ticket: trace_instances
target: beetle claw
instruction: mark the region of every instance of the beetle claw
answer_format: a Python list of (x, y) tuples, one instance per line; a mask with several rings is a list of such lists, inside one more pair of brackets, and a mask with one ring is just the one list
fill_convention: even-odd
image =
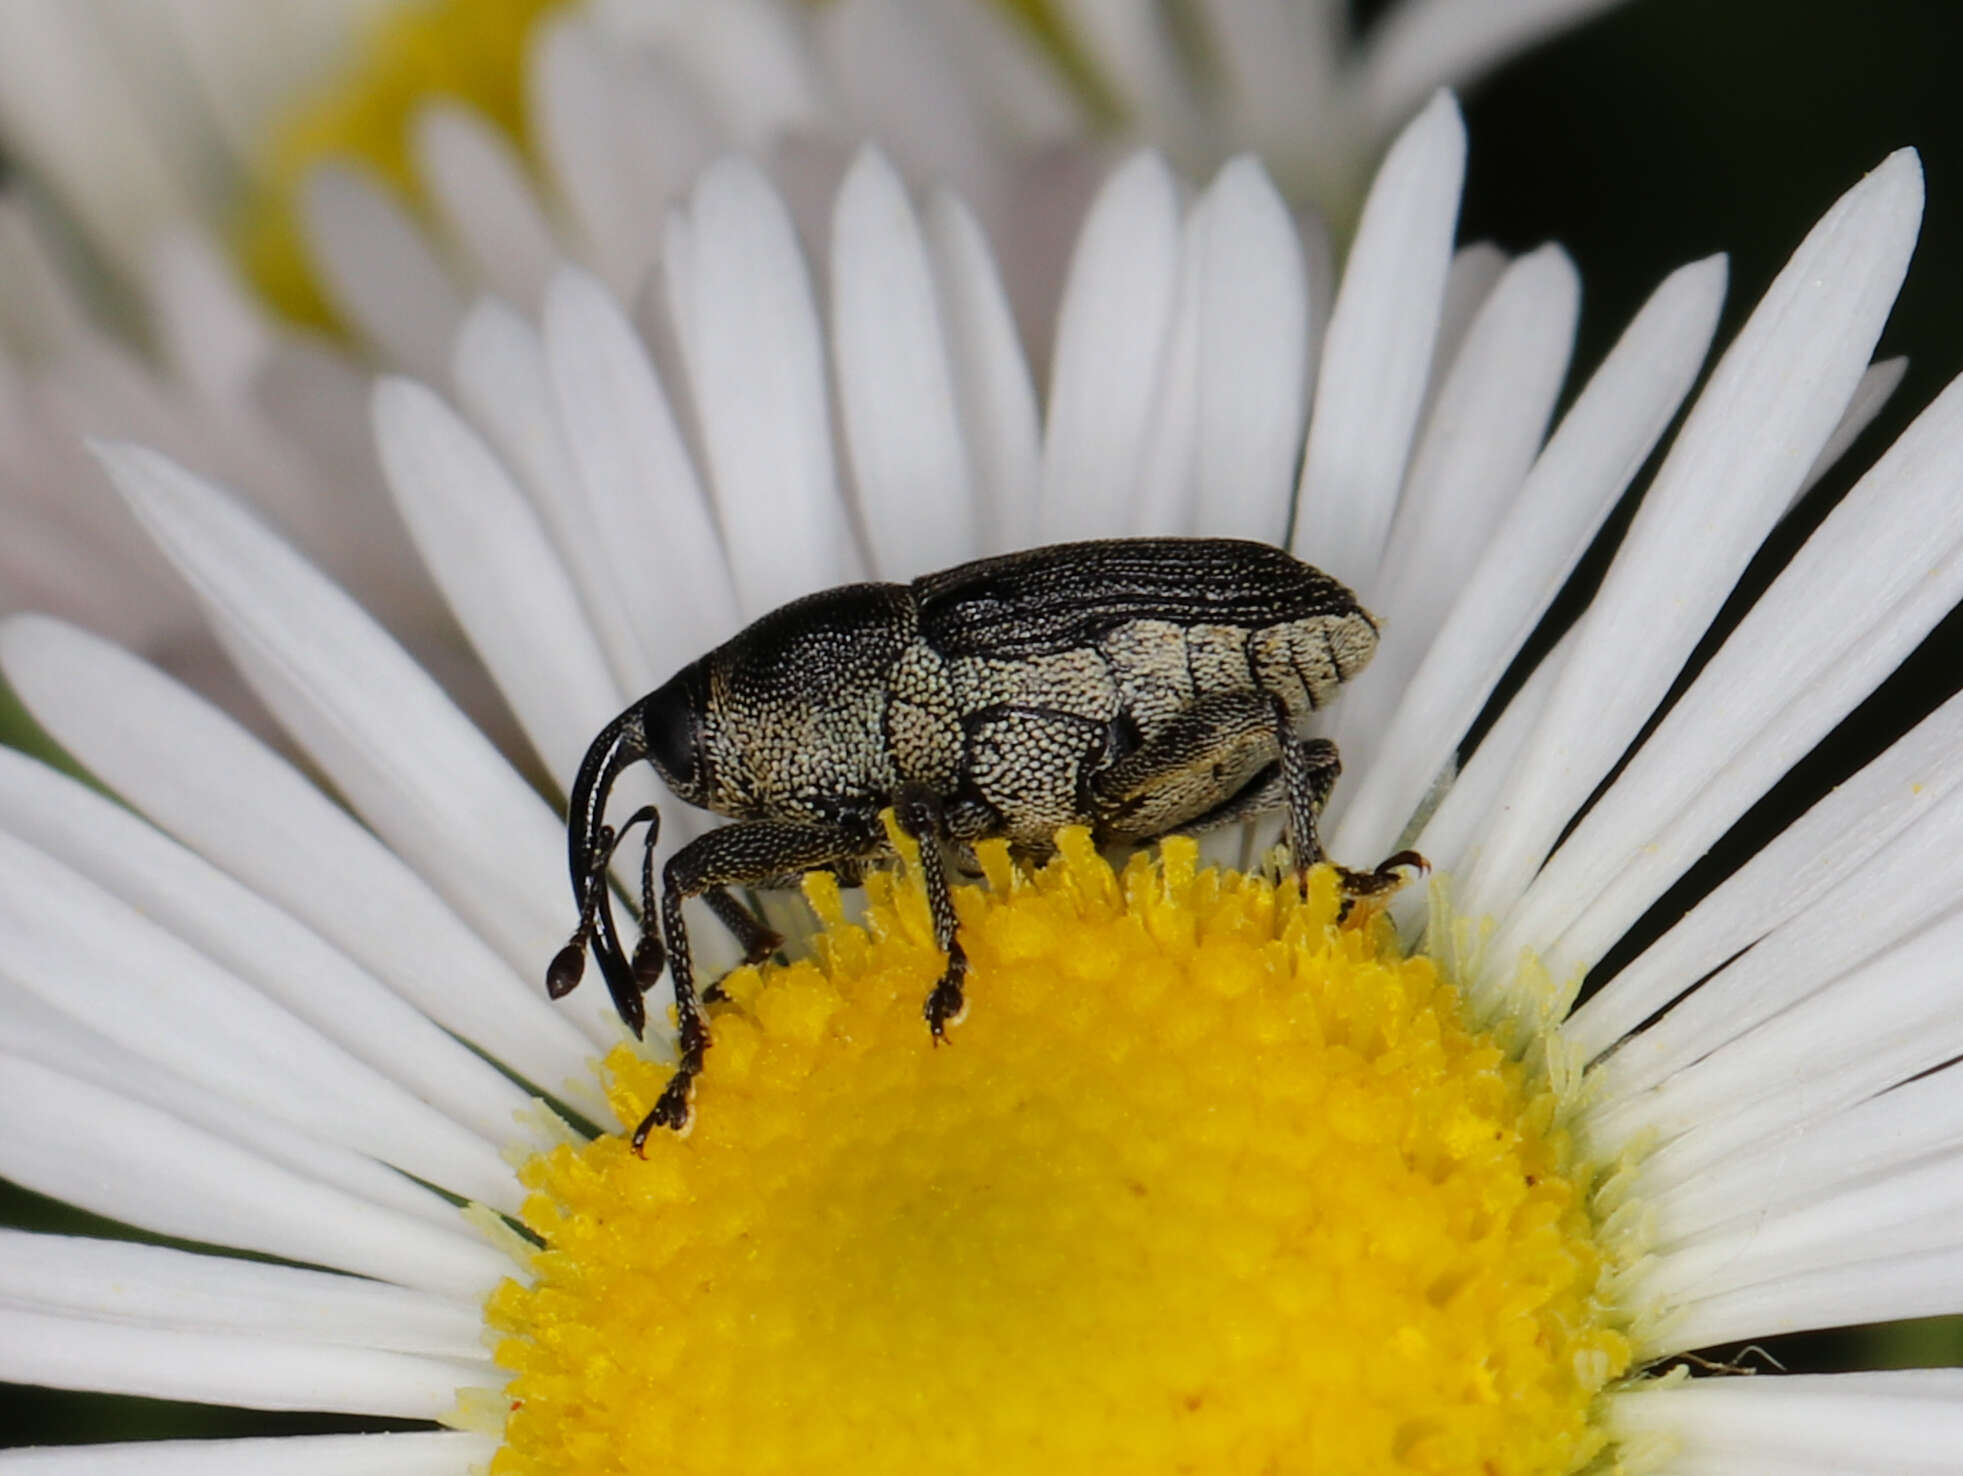
[(674, 1074), (653, 1107), (638, 1125), (631, 1139), (631, 1147), (636, 1156), (645, 1158), (645, 1144), (656, 1128), (670, 1129), (679, 1137), (687, 1137), (693, 1126), (692, 1098), (695, 1072), (683, 1067)]
[(1415, 851), (1405, 850), (1394, 854), (1369, 871), (1359, 871), (1344, 867), (1337, 867), (1341, 886), (1347, 900), (1384, 899), (1400, 889), (1411, 879), (1404, 874), (1407, 869), (1421, 876), (1429, 871), (1429, 863)]

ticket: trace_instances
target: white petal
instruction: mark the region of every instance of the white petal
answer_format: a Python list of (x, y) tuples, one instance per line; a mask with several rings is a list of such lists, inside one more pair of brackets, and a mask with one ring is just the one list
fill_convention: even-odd
[(332, 571), (346, 570), (350, 585), (372, 612), (408, 631), (440, 619), (434, 592), (406, 540), (383, 485), (368, 420), (369, 367), (316, 336), (296, 334), (278, 338), (256, 372), (251, 389), (253, 411), (282, 442), (296, 448), (322, 492), (310, 501), (305, 520), (294, 525), (326, 559), (332, 550)]
[(78, 6), (0, 6), (0, 116), (6, 119), (10, 154), (33, 165), (51, 180), (65, 207), (84, 223), (93, 246), (135, 271), (151, 226), (196, 215), (199, 205), (183, 166), (186, 138), (156, 125), (123, 68), (119, 68), (100, 29), (107, 15)]
[(1472, 5), (1459, 0), (1405, 0), (1382, 16), (1368, 35), (1360, 85), (1363, 103), (1377, 128), (1388, 131), (1437, 87), (1467, 85), (1493, 67), (1545, 37), (1613, 6), (1620, 0), (1482, 0)]
[[(1963, 1265), (1963, 1249), (1955, 1244), (1955, 1218), (1963, 1206), (1956, 1179), (1963, 1157), (1950, 1151), (1900, 1171), (1833, 1188), (1831, 1195), (1775, 1211), (1762, 1211), (1747, 1223), (1731, 1223), (1650, 1258), (1638, 1267), (1624, 1305), (1688, 1305), (1789, 1280), (1839, 1272), (1856, 1283), (1867, 1266), (1899, 1256), (1946, 1256)], [(1949, 1312), (1933, 1285), (1923, 1316)], [(1785, 1334), (1791, 1326), (1754, 1330)]]
[(1177, 47), (1162, 7), (1136, 4), (1133, 0), (1057, 0), (1068, 30), (1088, 49), (1100, 76), (1118, 91), (1126, 115), (1138, 119), (1140, 130), (1154, 137), (1170, 139), (1183, 156), (1198, 154), (1201, 125), (1190, 90), (1185, 83)]
[(1423, 410), (1418, 424), (1427, 424), (1441, 386), (1453, 368), (1471, 325), (1513, 258), (1491, 242), (1483, 241), (1462, 246), (1454, 253), (1447, 276)]
[(1558, 246), (1549, 245), (1510, 262), (1474, 317), (1428, 413), (1390, 535), (1390, 547), (1371, 594), (1393, 627), (1389, 640), (1428, 646), (1446, 609), (1521, 485), (1543, 440), (1569, 361), (1579, 308), (1580, 282), (1572, 262)]
[(966, 561), (980, 554), (980, 541), (946, 344), (924, 244), (902, 181), (883, 156), (869, 146), (861, 152), (836, 200), (831, 257), (833, 350), (839, 397), (861, 510), (878, 576), (899, 581)]
[(636, 214), (641, 194), (628, 183), (626, 162), (620, 157), (606, 53), (602, 39), (577, 15), (563, 14), (545, 19), (536, 42), (528, 48), (528, 91), (539, 152), (572, 218), (571, 225), (589, 246), (597, 269), (615, 292), (633, 291), (635, 267), (647, 226)]
[(360, 38), (361, 7), (334, 0), (267, 8), (249, 0), (170, 0), (156, 8), (164, 22), (152, 43), (168, 48), (183, 74), (170, 80), (191, 92), (221, 140), (228, 167), (252, 166), (262, 162), (270, 120), (282, 116), (299, 90), (313, 88), (322, 76), (349, 59)]
[(1963, 1370), (1931, 1369), (1828, 1375), (1695, 1379), (1673, 1384), (1641, 1385), (1613, 1397), (1609, 1404), (1609, 1427), (1621, 1438), (1662, 1433), (1678, 1442), (1684, 1456), (1728, 1458), (1727, 1470), (1774, 1470), (1773, 1460), (1802, 1463), (1801, 1468), (1882, 1473), (1941, 1470), (1950, 1466), (1963, 1439)]
[(1401, 487), (1436, 339), (1464, 171), (1466, 134), (1455, 100), (1441, 93), (1402, 133), (1378, 171), (1357, 230), (1321, 352), (1318, 386), (1299, 486), (1291, 548), (1300, 557), (1367, 592), (1381, 559)]
[(1658, 1246), (1669, 1246), (1703, 1237), (1716, 1226), (1733, 1226), (1769, 1211), (1834, 1196), (1845, 1188), (1951, 1149), (1963, 1138), (1963, 1069), (1952, 1066), (1906, 1083), (1806, 1127), (1781, 1134), (1758, 1151), (1731, 1159), (1722, 1174), (1693, 1177), (1666, 1194), (1645, 1200), (1646, 1212), (1653, 1213)]
[(1340, 747), (1359, 756), (1374, 753), (1392, 713), (1510, 505), (1515, 500), (1539, 449), (1567, 368), (1579, 305), (1580, 283), (1572, 264), (1558, 247), (1545, 247), (1514, 262), (1488, 297), (1442, 387), (1419, 444), (1393, 525), (1386, 559), (1365, 598), (1385, 625), (1368, 679), (1347, 693), (1333, 732)]
[(557, 254), (552, 228), (524, 172), (523, 164), (508, 139), (474, 110), (444, 99), (425, 106), (414, 121), (411, 139), (419, 176), (453, 243), (471, 263), (483, 287), (534, 310)]
[(1439, 304), (1439, 337), (1431, 347), (1431, 372), (1425, 381), (1425, 401), (1416, 416), (1419, 426), (1431, 425), (1431, 409), (1439, 400), (1439, 394), (1459, 358), (1468, 330), (1513, 258), (1491, 241), (1474, 241), (1453, 251), (1453, 263), (1445, 275), (1445, 300)]
[(0, 979), (0, 1050), (26, 1059), (158, 1112), (242, 1149), (301, 1178), (449, 1231), (457, 1224), (454, 1204), (371, 1155), (329, 1142), (282, 1117), (255, 1109), (241, 1110), (238, 1100), (135, 1054), (30, 991)]
[(17, 191), (10, 191), (0, 198), (0, 325), (5, 326), (7, 339), (23, 354), (52, 358), (89, 328), (89, 315), (62, 265), (41, 213)]
[(915, 8), (931, 13), (943, 38), (943, 49), (957, 58), (990, 113), (990, 121), (1011, 144), (994, 149), (995, 155), (1014, 154), (1019, 146), (1030, 151), (1078, 143), (1094, 131), (1083, 101), (1055, 66), (1047, 49), (1031, 37), (1019, 18), (996, 7), (978, 7), (961, 0), (931, 0)]
[(272, 334), (258, 304), (249, 294), (216, 243), (193, 230), (179, 228), (154, 244), (147, 259), (146, 294), (160, 351), (175, 373), (184, 377), (206, 403), (237, 408), (246, 402), (253, 374), (271, 347)]
[(545, 353), (568, 443), (577, 462), (591, 518), (601, 531), (614, 589), (647, 653), (646, 667), (664, 677), (736, 632), (741, 619), (722, 547), (671, 412), (639, 339), (603, 286), (579, 272), (561, 271), (548, 290), (544, 326)]
[[(520, 971), (536, 968), (562, 945), (572, 907), (560, 866), (565, 832), (560, 821), (440, 690), (362, 610), (220, 492), (149, 451), (106, 447), (99, 453), (139, 517), (197, 591), (222, 642), (259, 694), (374, 829), (429, 879)], [(597, 1042), (616, 1038), (590, 1005), (578, 1010)]]
[(1040, 429), (1035, 393), (1009, 305), (986, 235), (964, 203), (948, 191), (936, 191), (928, 197), (924, 222), (962, 420), (962, 434), (971, 459), (971, 472), (984, 553), (999, 553), (1027, 547), (1036, 542), (1037, 498), (1040, 485)]
[(1885, 407), (1900, 385), (1910, 364), (1906, 357), (1896, 357), (1871, 364), (1857, 387), (1832, 435), (1820, 451), (1789, 506), (1796, 505), (1839, 460)]
[(511, 1140), (529, 1099), (512, 1082), (289, 916), (89, 788), (11, 750), (0, 750), (0, 828), (71, 867), (282, 1004), (350, 1052), (497, 1144)]
[(314, 928), (445, 1027), (549, 1092), (564, 1092), (600, 1122), (608, 1115), (585, 1066), (592, 1046), (544, 1001), (542, 985), (513, 973), (403, 862), (297, 772), (209, 704), (152, 668), (90, 635), (41, 617), (17, 617), (0, 625), (0, 654), (9, 680), (50, 734), (102, 781), (168, 831)]
[(1653, 294), (1559, 424), (1412, 678), (1375, 755), (1351, 793), (1334, 832), (1332, 855), (1382, 854), (1393, 847), (1406, 822), (1642, 464), (1692, 384), (1717, 323), (1726, 279), (1721, 257), (1674, 272)]
[(854, 132), (892, 151), (907, 179), (941, 181), (970, 194), (990, 186), (998, 155), (973, 70), (952, 49), (942, 21), (947, 7), (920, 0), (842, 0), (817, 12), (815, 40), (837, 83)]
[(373, 399), (376, 439), (386, 473), (412, 537), (456, 616), (562, 792), (567, 792), (592, 736), (626, 705), (581, 610), (580, 600), (533, 512), (495, 457), (438, 395), (414, 381), (390, 378), (379, 382)]
[(1904, 943), (1873, 959), (1638, 1095), (1592, 1099), (1580, 1121), (1596, 1150), (1612, 1154), (1642, 1133), (1661, 1144), (1633, 1171), (1632, 1182), (1653, 1193), (1683, 1181), (1782, 1127), (1798, 1127), (1942, 1065), (1963, 1051), (1963, 1019), (1958, 1019), (1957, 996), (1963, 987), (1952, 964), (1963, 937), (1963, 913), (1953, 913)]
[(140, 1327), (34, 1313), (0, 1306), (0, 1377), (15, 1382), (261, 1409), (320, 1410), (431, 1420), (452, 1412), (459, 1387), (492, 1385), (500, 1377), (489, 1365), (370, 1350), (295, 1343), (270, 1337), (231, 1336)]
[(321, 284), (338, 310), (383, 359), (421, 378), (440, 381), (464, 305), (453, 281), (416, 224), (380, 186), (347, 166), (325, 165), (308, 177), (300, 199), (309, 254)]
[(474, 305), (459, 334), (451, 367), (460, 403), (524, 486), (579, 590), (586, 618), (601, 640), (620, 691), (645, 692), (668, 674), (655, 669), (632, 625), (629, 602), (616, 590), (603, 536), (580, 480), (581, 474), (559, 416), (540, 335), (524, 317), (494, 298)]
[(452, 1297), (479, 1300), (512, 1268), (500, 1253), (460, 1232), (445, 1231), (303, 1178), (249, 1152), (158, 1112), (18, 1057), (7, 1056), (0, 1074), (0, 1101), (10, 1128), (0, 1139), (0, 1172), (23, 1187), (156, 1233), (338, 1269)]
[(626, 54), (584, 15), (563, 11), (542, 21), (539, 39), (529, 48), (529, 90), (537, 147), (591, 252), (597, 269), (616, 294), (636, 292), (659, 245), (661, 216), (674, 195), (709, 159), (718, 141), (701, 102), (669, 69)]
[(1598, 958), (1745, 810), (1896, 668), (1963, 595), (1963, 380), (1959, 380), (1927, 410), (1817, 529), (1533, 883), (1495, 948), (1507, 957), (1514, 944), (1534, 939), (1555, 975)]
[(1175, 308), (1181, 237), (1176, 183), (1163, 161), (1150, 153), (1138, 155), (1112, 175), (1097, 197), (1078, 239), (1057, 320), (1045, 443), (1039, 533), (1046, 542), (1094, 536), (1128, 525), (1142, 446), (1149, 433)]
[(1337, 274), (1336, 249), (1328, 222), (1320, 212), (1302, 207), (1295, 212), (1295, 228), (1304, 261), (1309, 300), (1309, 359), (1304, 390), (1305, 421), (1308, 407), (1312, 405), (1330, 318), (1333, 312)]
[(1305, 420), (1310, 308), (1306, 269), (1293, 219), (1259, 162), (1247, 155), (1228, 163), (1200, 202), (1197, 492), (1199, 517), (1191, 530), (1206, 535), (1244, 537), (1277, 544), (1285, 535)]
[[(1569, 634), (1548, 653), (1500, 715), (1456, 777), (1440, 767), (1418, 792), (1422, 799), (1441, 779), (1450, 779), (1436, 810), (1426, 819), (1414, 843), (1437, 871), (1456, 876), (1476, 855), (1481, 828), (1488, 823), (1501, 788), (1533, 732), (1573, 645)], [(1411, 916), (1409, 901), (1399, 911), (1400, 920)]]
[(828, 119), (804, 10), (777, 0), (722, 0), (709, 7), (648, 4), (643, 0), (598, 0), (591, 9), (605, 32), (676, 57), (709, 99), (720, 127), (742, 149), (759, 153), (784, 134), (819, 130)]
[(511, 1174), (493, 1147), (336, 1048), (301, 1021), (225, 972), (185, 943), (82, 878), (8, 835), (0, 836), (0, 974), (136, 1053), (229, 1096), (244, 1110), (270, 1113), (326, 1139), (366, 1153), (462, 1195), (517, 1206)]
[(1154, 390), (1154, 401), (1144, 422), (1142, 442), (1132, 451), (1136, 471), (1126, 495), (1121, 531), (1142, 536), (1184, 535), (1195, 524), (1197, 491), (1196, 466), (1199, 431), (1201, 314), (1203, 261), (1200, 242), (1204, 226), (1204, 201), (1187, 210), (1181, 227), (1177, 283)]
[(1698, 904), (1696, 908), (1575, 1012), (1564, 1033), (1588, 1057), (1598, 1056), (1700, 979), (1704, 983), (1602, 1065), (1602, 1081), (1625, 1091), (1639, 1090), (1754, 1025), (1842, 971), (1915, 931), (1963, 895), (1963, 858), (1954, 842), (1963, 814), (1963, 697), (1953, 698), (1866, 768), (1836, 788)]
[(1787, 1333), (1952, 1314), (1963, 1308), (1963, 1254), (1952, 1248), (1868, 1259), (1736, 1288), (1691, 1303), (1665, 1318), (1645, 1340), (1644, 1357)]
[(351, 1435), (261, 1437), (87, 1444), (0, 1450), (0, 1468), (13, 1476), (464, 1476), (487, 1467), (499, 1443), (491, 1436), (445, 1430)]
[(1347, 96), (1336, 70), (1348, 47), (1347, 20), (1340, 5), (1292, 3), (1288, 0), (1205, 0), (1207, 61), (1224, 73), (1223, 98), (1226, 134), (1258, 152), (1285, 179), (1308, 162), (1301, 156), (1342, 148), (1334, 133), (1343, 127)]
[(803, 258), (784, 203), (753, 164), (733, 157), (710, 167), (695, 186), (683, 228), (691, 242), (686, 275), (669, 272), (672, 312), (687, 365), (730, 563), (744, 612), (753, 618), (797, 596), (861, 578), (862, 565), (839, 489), (832, 450), (821, 333)]
[[(1912, 152), (1896, 154), (1838, 202), (1798, 250), (1716, 368), (1648, 493), (1617, 558), (1579, 626), (1580, 644), (1512, 781), (1510, 811), (1489, 831), (1480, 865), (1468, 882), (1465, 903), (1470, 911), (1499, 915), (1511, 907), (1571, 816), (1640, 731), (1837, 422), (1862, 374), (1904, 272), (1922, 207), (1921, 173)], [(1494, 967), (1511, 968), (1495, 951)]]
[(267, 1335), (294, 1342), (337, 1345), (468, 1360), (483, 1358), (483, 1310), (467, 1301), (343, 1275), (142, 1244), (0, 1229), (0, 1300), (33, 1311), (175, 1329)]
[[(1848, 1270), (1896, 1255), (1948, 1252), (1963, 1261), (1963, 1248), (1955, 1244), (1956, 1215), (1963, 1211), (1962, 1156), (1952, 1149), (1890, 1172), (1864, 1175), (1858, 1182), (1839, 1184), (1826, 1194), (1730, 1221), (1653, 1255), (1638, 1268), (1636, 1305), (1654, 1298), (1676, 1303), (1692, 1302), (1791, 1277), (1836, 1269)], [(1932, 1303), (1927, 1314), (1950, 1310)]]

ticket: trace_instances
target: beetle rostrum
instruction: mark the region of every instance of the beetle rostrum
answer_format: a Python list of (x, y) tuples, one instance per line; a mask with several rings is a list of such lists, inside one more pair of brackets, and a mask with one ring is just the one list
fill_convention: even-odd
[[(677, 1010), (679, 1066), (633, 1139), (638, 1150), (655, 1127), (685, 1130), (709, 1038), (681, 909), (684, 899), (701, 896), (756, 963), (782, 942), (728, 889), (789, 884), (804, 871), (828, 868), (849, 884), (892, 850), (879, 816), (890, 806), (900, 829), (917, 843), (937, 943), (948, 960), (923, 1009), (935, 1041), (962, 1015), (965, 967), (941, 851), (996, 837), (1040, 857), (1062, 825), (1087, 825), (1099, 843), (1136, 843), (1284, 811), (1297, 874), (1324, 858), (1315, 820), (1341, 770), (1334, 744), (1305, 734), (1313, 714), (1371, 659), (1379, 628), (1346, 586), (1271, 545), (1233, 539), (1164, 538), (1079, 542), (986, 559), (901, 584), (862, 583), (810, 595), (769, 613), (620, 713), (590, 745), (569, 797), (568, 860), (580, 923), (547, 975), (555, 999), (577, 985), (590, 944), (621, 1017), (638, 1036), (645, 1028), (644, 992), (670, 968)], [(689, 842), (665, 864), (657, 899), (652, 856), (660, 815), (646, 806), (617, 830), (604, 819), (610, 788), (626, 765), (647, 759), (678, 798), (735, 821)], [(613, 915), (607, 866), (621, 837), (638, 823), (647, 824), (641, 879), (642, 936), (630, 962)], [(1385, 892), (1422, 860), (1406, 851), (1368, 872), (1341, 871), (1351, 896)]]

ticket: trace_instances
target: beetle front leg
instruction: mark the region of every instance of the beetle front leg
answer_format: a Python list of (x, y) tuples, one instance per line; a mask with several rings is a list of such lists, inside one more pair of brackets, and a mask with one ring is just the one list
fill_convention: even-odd
[(899, 829), (918, 844), (921, 871), (937, 945), (946, 955), (948, 963), (922, 1009), (936, 1045), (945, 1040), (948, 1025), (958, 1024), (965, 1014), (964, 984), (967, 960), (957, 935), (958, 921), (951, 899), (940, 849), (944, 826), (940, 797), (919, 786), (904, 786), (895, 797), (894, 810)]
[[(878, 844), (844, 829), (800, 826), (771, 821), (751, 821), (712, 830), (681, 849), (666, 863), (660, 913), (676, 1003), (678, 1065), (655, 1105), (635, 1130), (631, 1144), (638, 1154), (657, 1126), (685, 1133), (692, 1119), (691, 1094), (710, 1042), (706, 1019), (697, 996), (682, 904), (687, 898), (710, 894), (712, 907), (723, 917), (725, 909), (715, 906), (714, 894), (721, 892), (730, 909), (739, 907), (723, 888), (752, 885), (866, 854)], [(768, 930), (751, 918), (755, 930), (746, 938), (741, 926), (736, 929), (740, 941), (761, 945)]]

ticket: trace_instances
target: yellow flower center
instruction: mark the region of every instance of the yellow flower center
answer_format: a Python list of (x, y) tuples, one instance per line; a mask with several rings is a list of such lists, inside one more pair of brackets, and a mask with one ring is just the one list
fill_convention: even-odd
[[(1628, 1346), (1597, 1294), (1601, 1260), (1554, 1094), (1491, 1038), (1469, 1028), (1430, 959), (1403, 957), (1382, 918), (1339, 918), (1334, 874), (1319, 868), (1306, 890), (1197, 867), (1196, 847), (1176, 838), (1115, 876), (1081, 832), (1064, 832), (1058, 859), (1028, 876), (997, 846), (982, 853), (989, 884), (958, 891), (971, 1009), (945, 1049), (931, 1048), (920, 1005), (940, 970), (921, 887), (911, 875), (874, 877), (864, 926), (846, 924), (828, 877), (806, 883), (825, 928), (813, 960), (732, 975), (687, 1140), (657, 1132), (641, 1161), (618, 1136), (554, 1150), (526, 1165), (532, 1281), (503, 1284), (487, 1310), (512, 1380), (495, 1476), (589, 1473), (901, 1472), (1571, 1472), (1600, 1450), (1599, 1392), (1628, 1365)], [(624, 1047), (609, 1059), (621, 1122), (637, 1123), (668, 1071)]]

